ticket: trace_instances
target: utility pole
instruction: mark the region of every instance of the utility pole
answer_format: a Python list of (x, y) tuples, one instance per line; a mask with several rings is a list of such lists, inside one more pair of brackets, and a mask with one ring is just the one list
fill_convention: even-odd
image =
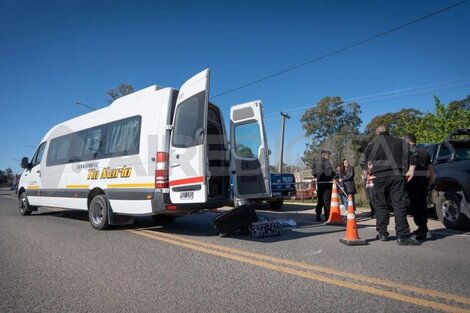
[(280, 158), (279, 169), (279, 173), (282, 173), (283, 169), (283, 158), (284, 140), (285, 120), (286, 118), (289, 119), (290, 119), (290, 115), (289, 115), (285, 113), (281, 112), (281, 130), (280, 149)]

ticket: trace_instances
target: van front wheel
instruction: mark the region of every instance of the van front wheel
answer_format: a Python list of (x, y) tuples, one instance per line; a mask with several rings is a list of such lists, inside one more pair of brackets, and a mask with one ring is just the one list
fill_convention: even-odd
[(90, 204), (89, 211), (89, 220), (93, 228), (99, 230), (103, 230), (109, 227), (108, 220), (108, 215), (109, 203), (105, 195), (98, 195), (93, 198)]
[(21, 216), (31, 215), (32, 211), (33, 211), (38, 208), (36, 207), (30, 206), (26, 195), (26, 191), (22, 192), (19, 198), (19, 212)]

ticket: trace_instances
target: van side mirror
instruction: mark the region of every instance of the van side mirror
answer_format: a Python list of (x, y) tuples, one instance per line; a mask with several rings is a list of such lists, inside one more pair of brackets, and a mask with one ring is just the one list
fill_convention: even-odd
[(21, 160), (21, 168), (25, 169), (29, 167), (28, 157), (27, 159), (27, 157), (23, 157)]

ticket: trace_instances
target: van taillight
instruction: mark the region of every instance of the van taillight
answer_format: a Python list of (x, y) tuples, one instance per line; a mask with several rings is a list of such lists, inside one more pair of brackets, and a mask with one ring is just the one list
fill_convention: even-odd
[(168, 153), (164, 152), (157, 152), (156, 159), (155, 181), (155, 188), (161, 189), (162, 188), (169, 188), (169, 174), (168, 165), (169, 157)]

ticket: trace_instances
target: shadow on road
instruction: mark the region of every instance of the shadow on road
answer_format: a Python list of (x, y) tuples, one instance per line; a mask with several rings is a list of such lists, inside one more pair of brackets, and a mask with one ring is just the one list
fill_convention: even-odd
[[(287, 210), (271, 211), (258, 211), (259, 216), (278, 219), (293, 219), (297, 222), (297, 226), (291, 227), (283, 227), (281, 235), (270, 237), (258, 238), (245, 235), (237, 231), (228, 237), (232, 239), (265, 243), (272, 243), (299, 239), (301, 238), (319, 236), (337, 233), (341, 233), (340, 237), (344, 236), (345, 230), (345, 225), (325, 225), (324, 222), (314, 222), (315, 214), (309, 213), (304, 213), (297, 208), (293, 208), (291, 204)], [(136, 217), (133, 225), (123, 226), (112, 226), (109, 231), (118, 231), (132, 229), (148, 229), (152, 231), (194, 237), (217, 237), (218, 233), (213, 224), (213, 219), (222, 212), (212, 211), (199, 213), (181, 217), (169, 222), (157, 222), (151, 217)], [(86, 211), (74, 210), (62, 210), (58, 211), (50, 211), (34, 213), (31, 216), (41, 217), (50, 216), (88, 222), (88, 214)], [(357, 227), (359, 230), (363, 228), (375, 228), (375, 223), (371, 221), (369, 211), (356, 214)], [(433, 240), (443, 239), (444, 237), (466, 234), (464, 231), (458, 231), (441, 228), (443, 229), (432, 230)], [(375, 234), (373, 238), (366, 238), (368, 242), (376, 241)], [(390, 239), (395, 241), (396, 237), (391, 236)], [(303, 206), (299, 205), (301, 210)]]

